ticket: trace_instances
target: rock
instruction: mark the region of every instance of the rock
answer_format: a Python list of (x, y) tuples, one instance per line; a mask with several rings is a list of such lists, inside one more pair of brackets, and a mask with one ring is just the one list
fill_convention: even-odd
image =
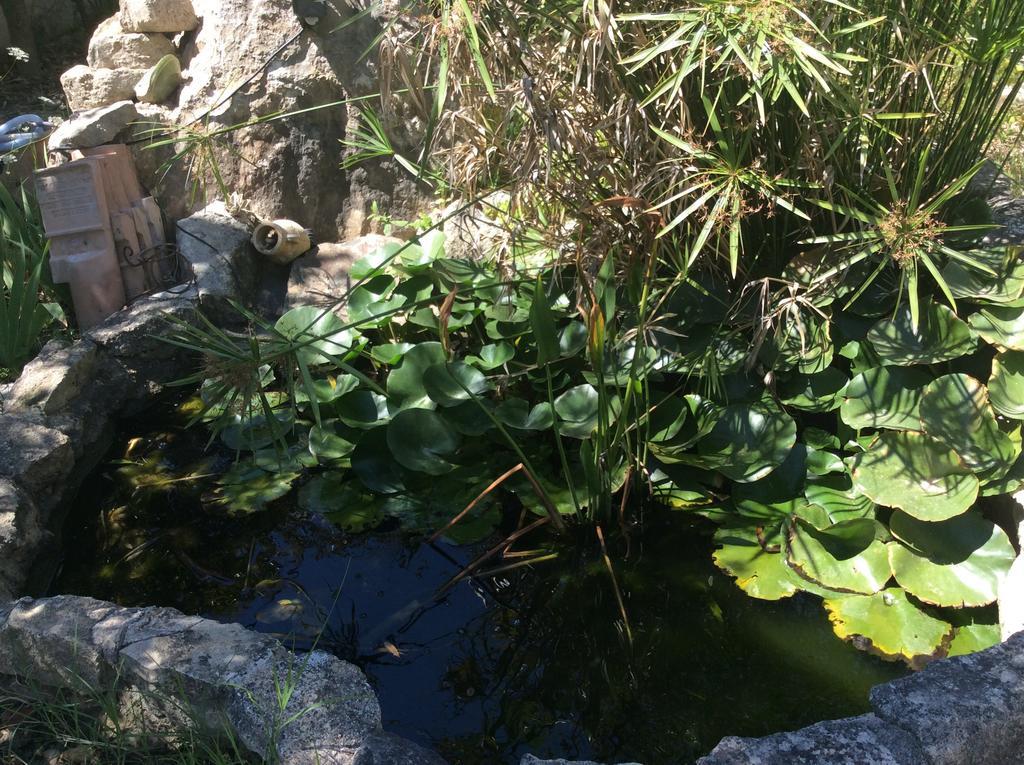
[(73, 454), (67, 435), (45, 425), (37, 418), (21, 414), (8, 413), (0, 417), (0, 478), (10, 479), (32, 494), (38, 500), (43, 497), (50, 498), (61, 490), (61, 483), (71, 472), (73, 465)]
[(14, 672), (37, 683), (48, 686), (81, 689), (83, 681), (95, 688), (108, 684), (113, 672), (91, 639), (93, 627), (117, 607), (93, 599), (70, 596), (60, 596), (38, 601), (26, 598), (17, 602), (0, 630), (0, 675)]
[(78, 112), (103, 107), (119, 101), (132, 100), (136, 85), (145, 72), (137, 70), (123, 69), (94, 69), (84, 65), (76, 65), (61, 75), (61, 83), (72, 112)]
[(173, 33), (191, 31), (200, 24), (190, 0), (121, 0), (120, 23), (123, 30), (127, 32), (152, 33)]
[(1018, 633), (1002, 644), (975, 654), (934, 662), (918, 673), (874, 688), (871, 693), (871, 703), (880, 718), (912, 734), (919, 742), (927, 757), (918, 761), (938, 765), (958, 765), (962, 763), (1019, 763), (1024, 744), (1024, 633)]
[(391, 734), (382, 733), (373, 736), (364, 743), (357, 752), (352, 765), (446, 765), (445, 761), (436, 754), (414, 743)]
[(134, 104), (129, 99), (103, 107), (82, 112), (60, 125), (49, 138), (49, 147), (51, 151), (79, 148), (91, 148), (112, 142), (121, 131), (138, 118), (139, 114)]
[(80, 394), (83, 386), (91, 379), (97, 358), (97, 346), (90, 341), (85, 340), (68, 347), (56, 341), (52, 341), (45, 346), (36, 358), (23, 369), (12, 390), (8, 407), (10, 411), (22, 411), (35, 408), (46, 414), (54, 414), (63, 409)]
[(906, 732), (884, 722), (873, 715), (868, 714), (859, 717), (823, 722), (801, 730), (755, 739), (725, 737), (708, 756), (698, 760), (698, 765), (922, 765), (927, 761), (913, 737)]
[[(201, 118), (212, 109), (208, 123), (210, 129), (229, 127), (275, 113), (306, 112), (222, 134), (213, 148), (220, 175), (242, 206), (263, 220), (289, 218), (312, 230), (320, 242), (357, 237), (374, 229), (369, 217), (373, 203), (396, 218), (414, 218), (433, 206), (431, 197), (391, 161), (374, 160), (348, 172), (341, 169), (345, 140), (357, 126), (357, 110), (343, 104), (350, 97), (373, 94), (378, 90), (376, 55), (363, 56), (383, 29), (378, 11), (353, 20), (343, 4), (328, 3), (328, 15), (318, 27), (333, 30), (346, 21), (345, 27), (329, 35), (303, 34), (274, 57), (281, 42), (301, 29), (289, 3), (282, 0), (195, 0), (194, 6), (203, 23), (185, 42), (180, 55), (188, 77), (171, 107), (185, 119)], [(139, 143), (134, 152), (144, 181), (172, 219), (184, 218), (195, 211), (187, 161), (176, 162), (168, 173), (157, 160), (173, 156), (173, 146), (149, 152)], [(202, 179), (212, 200), (217, 189), (210, 171)], [(256, 78), (234, 92), (243, 75), (255, 72)]]
[(11, 589), (18, 589), (25, 582), (25, 571), (32, 562), (40, 546), (52, 536), (44, 529), (39, 511), (32, 499), (9, 480), (0, 480), (0, 576)]
[(155, 65), (164, 56), (175, 53), (175, 48), (169, 39), (161, 34), (153, 34), (125, 32), (121, 27), (119, 17), (114, 16), (101, 23), (92, 36), (89, 47), (87, 60), (90, 67), (95, 69), (108, 68), (120, 68), (145, 71)]
[(216, 312), (228, 311), (227, 300), (251, 293), (253, 289), (256, 254), (251, 246), (249, 226), (231, 215), (223, 203), (215, 202), (204, 209), (177, 224), (177, 244), (182, 256), (190, 265), (197, 283), (201, 309)]
[(141, 102), (155, 104), (159, 104), (167, 100), (181, 84), (182, 78), (181, 66), (177, 57), (173, 54), (168, 54), (144, 74), (135, 87), (134, 92), (137, 99)]
[(403, 244), (399, 239), (371, 234), (346, 242), (319, 245), (293, 262), (287, 288), (287, 307), (295, 307), (301, 305), (324, 305), (335, 302), (344, 295), (349, 285), (348, 273), (354, 262), (375, 252), (387, 244)]

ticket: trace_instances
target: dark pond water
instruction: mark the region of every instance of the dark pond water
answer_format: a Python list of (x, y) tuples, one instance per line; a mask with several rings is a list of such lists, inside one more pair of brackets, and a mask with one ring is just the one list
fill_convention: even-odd
[[(612, 761), (635, 760), (651, 765), (693, 762), (726, 735), (756, 736), (866, 711), (869, 687), (905, 672), (835, 639), (820, 605), (808, 596), (769, 604), (748, 598), (710, 562), (712, 528), (701, 520), (666, 511), (651, 513), (630, 541), (609, 541), (634, 638), (630, 645), (603, 559), (590, 537), (563, 549), (555, 561), (458, 584), (439, 599), (436, 594), (481, 548), (434, 544), (392, 527), (354, 536), (298, 511), (288, 496), (263, 513), (232, 519), (205, 500), (215, 475), (230, 465), (230, 454), (204, 453), (205, 431), (186, 430), (170, 405), (146, 419), (149, 432), (126, 434), (106, 465), (84, 486), (65, 531), (66, 556), (54, 591), (89, 595), (129, 605), (164, 605), (265, 631), (300, 649), (316, 645), (363, 667), (381, 698), (385, 728), (437, 749), (455, 765), (516, 764), (523, 753)], [(127, 455), (135, 482), (149, 482), (150, 488), (133, 490), (116, 462)]]

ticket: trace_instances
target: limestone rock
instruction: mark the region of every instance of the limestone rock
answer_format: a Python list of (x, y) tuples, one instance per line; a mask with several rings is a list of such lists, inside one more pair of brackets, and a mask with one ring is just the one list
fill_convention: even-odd
[(133, 98), (136, 85), (145, 72), (131, 69), (110, 69), (106, 68), (96, 69), (83, 65), (76, 65), (61, 75), (61, 83), (70, 107), (74, 113), (101, 107)]
[(880, 718), (909, 732), (919, 741), (930, 765), (958, 765), (969, 762), (986, 763), (1019, 762), (1024, 742), (1024, 633), (1018, 633), (1002, 644), (975, 654), (934, 662), (918, 673), (874, 688), (871, 692), (871, 703)]
[(94, 69), (108, 68), (113, 69), (120, 68), (145, 71), (155, 65), (163, 56), (175, 53), (175, 47), (165, 35), (125, 32), (121, 27), (119, 17), (114, 16), (100, 24), (91, 38), (88, 53), (88, 65)]
[(394, 735), (383, 733), (372, 737), (360, 746), (352, 765), (446, 765), (445, 761), (436, 754), (418, 745)]
[(201, 211), (178, 223), (177, 242), (181, 254), (190, 265), (195, 277), (199, 292), (200, 307), (214, 312), (224, 310), (227, 299), (250, 293), (256, 256), (251, 244), (249, 227), (231, 215), (223, 203), (215, 202)]
[(136, 98), (141, 102), (155, 104), (159, 104), (167, 100), (181, 84), (182, 78), (181, 66), (177, 57), (173, 54), (168, 54), (146, 72), (138, 82), (134, 90)]
[(50, 537), (43, 527), (39, 511), (30, 497), (9, 480), (0, 480), (0, 577), (14, 589), (23, 585), (26, 567), (30, 565), (39, 546)]
[(54, 340), (47, 344), (32, 362), (26, 365), (14, 386), (10, 397), (9, 410), (16, 411), (37, 408), (45, 414), (53, 414), (61, 410), (76, 397), (91, 377), (97, 359), (97, 345), (86, 340), (67, 347)]
[(323, 244), (319, 245), (293, 262), (287, 288), (287, 306), (292, 307), (303, 305), (324, 305), (335, 302), (344, 295), (349, 283), (348, 274), (353, 263), (375, 252), (386, 244), (402, 244), (400, 239), (371, 234), (347, 242)]
[(121, 0), (120, 25), (127, 32), (152, 33), (173, 33), (191, 31), (200, 24), (190, 0)]
[(0, 478), (11, 479), (37, 497), (50, 497), (61, 489), (61, 483), (71, 472), (73, 465), (73, 456), (71, 446), (66, 435), (41, 423), (38, 418), (13, 413), (0, 416)]
[(49, 138), (49, 147), (51, 151), (78, 148), (91, 148), (112, 142), (121, 131), (138, 118), (139, 114), (134, 104), (127, 99), (107, 106), (82, 112), (60, 125)]
[(708, 756), (698, 760), (698, 765), (921, 765), (927, 761), (913, 736), (869, 714), (858, 717), (824, 722), (799, 730), (756, 739), (725, 737)]

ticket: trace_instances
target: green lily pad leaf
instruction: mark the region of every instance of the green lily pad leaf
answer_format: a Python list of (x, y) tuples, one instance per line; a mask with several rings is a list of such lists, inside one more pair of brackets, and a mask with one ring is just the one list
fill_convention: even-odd
[(515, 354), (515, 349), (511, 344), (503, 342), (485, 345), (480, 350), (479, 355), (467, 357), (466, 361), (484, 370), (491, 370), (502, 366), (512, 359)]
[(802, 315), (797, 319), (788, 314), (785, 319), (774, 334), (770, 343), (764, 346), (762, 353), (768, 366), (775, 370), (782, 371), (794, 370), (807, 375), (820, 373), (830, 366), (834, 357), (834, 348), (831, 337), (829, 322), (816, 315)]
[(965, 374), (951, 374), (938, 378), (924, 389), (920, 406), (921, 421), (928, 434), (952, 447), (967, 466), (978, 472), (1013, 463), (1016, 456), (1014, 446), (1009, 437), (1000, 429), (988, 400), (988, 391), (979, 381)]
[(548, 402), (543, 402), (536, 405), (531, 409), (527, 401), (516, 398), (511, 398), (504, 401), (496, 408), (495, 413), (496, 418), (507, 426), (522, 430), (540, 431), (549, 429), (553, 426), (555, 417), (552, 405)]
[(370, 351), (371, 358), (383, 364), (390, 366), (396, 365), (408, 351), (415, 347), (415, 344), (409, 343), (390, 343), (386, 344), (375, 345)]
[(393, 262), (398, 252), (406, 244), (394, 242), (389, 242), (370, 254), (355, 261), (350, 269), (350, 277), (355, 281), (366, 280), (385, 273), (385, 268)]
[(271, 421), (262, 415), (258, 415), (246, 418), (236, 418), (237, 421), (223, 428), (219, 434), (222, 441), (232, 451), (255, 451), (264, 449), (281, 440), (291, 432), (295, 423), (294, 413), (289, 410), (274, 412)]
[(833, 522), (858, 518), (873, 518), (876, 505), (868, 497), (854, 488), (851, 478), (847, 475), (828, 475), (809, 481), (805, 488), (805, 496), (808, 502), (823, 508)]
[(970, 256), (991, 268), (998, 275), (994, 276), (970, 267), (956, 260), (950, 260), (943, 270), (942, 275), (954, 297), (975, 301), (980, 300), (998, 303), (1010, 302), (1019, 299), (1024, 291), (1024, 263), (1019, 246), (986, 250), (971, 250)]
[(382, 287), (375, 286), (376, 279), (352, 290), (348, 298), (347, 313), (350, 321), (358, 324), (360, 329), (385, 326), (397, 314), (407, 302), (406, 296), (399, 294), (386, 295), (394, 285), (394, 281), (389, 277), (383, 277), (378, 280), (382, 283)]
[(1020, 455), (1007, 472), (998, 478), (986, 481), (982, 484), (981, 496), (996, 496), (1015, 493), (1024, 489), (1024, 455)]
[(303, 449), (296, 445), (285, 451), (278, 449), (270, 448), (253, 452), (251, 464), (268, 472), (300, 472), (306, 468), (316, 467), (318, 463), (314, 456), (307, 450)]
[(461, 434), (476, 437), (488, 432), (494, 428), (494, 424), (488, 412), (493, 414), (494, 406), (489, 399), (481, 399), (477, 401), (471, 401), (454, 407), (446, 408), (444, 415), (450, 425)]
[(799, 375), (778, 384), (777, 392), (782, 403), (797, 409), (818, 413), (832, 411), (840, 406), (843, 392), (849, 380), (843, 373), (832, 366), (819, 373), (811, 375)]
[(442, 417), (432, 410), (422, 409), (405, 409), (397, 414), (387, 426), (387, 442), (392, 454), (401, 465), (411, 470), (432, 475), (443, 475), (456, 467), (445, 459), (457, 450), (461, 442), (459, 435)]
[(354, 330), (344, 328), (344, 322), (330, 310), (312, 306), (301, 306), (293, 309), (284, 314), (275, 324), (276, 331), (289, 341), (303, 344), (296, 352), (300, 360), (309, 365), (316, 365), (334, 363), (334, 359), (348, 360), (358, 354), (360, 347), (365, 343)]
[(780, 552), (768, 552), (779, 547), (779, 539), (759, 539), (757, 530), (752, 528), (734, 528), (722, 527), (716, 533), (713, 541), (719, 546), (713, 554), (713, 560), (718, 567), (735, 578), (737, 585), (750, 596), (762, 600), (779, 600), (793, 595), (802, 588), (799, 578), (786, 563), (785, 556)]
[(424, 371), (423, 386), (432, 400), (442, 407), (455, 407), (473, 400), (490, 389), (489, 381), (479, 370), (462, 362), (435, 364)]
[(319, 461), (324, 462), (341, 460), (350, 456), (356, 445), (347, 437), (351, 434), (336, 421), (326, 421), (320, 426), (315, 426), (309, 430), (309, 450)]
[(792, 418), (780, 410), (761, 404), (727, 406), (709, 434), (697, 443), (698, 453), (708, 466), (718, 470), (732, 480), (744, 483), (756, 481), (768, 475), (785, 461), (796, 441), (796, 425)]
[[(353, 375), (342, 375), (334, 378), (312, 380), (312, 389), (318, 403), (325, 404), (334, 402), (342, 396), (358, 388), (359, 380)], [(295, 398), (296, 403), (309, 403), (309, 394), (305, 385), (300, 385), (296, 387)]]
[(925, 522), (896, 511), (890, 521), (891, 532), (900, 541), (891, 545), (889, 551), (892, 569), (897, 581), (905, 590), (925, 603), (958, 608), (988, 605), (996, 600), (999, 586), (1017, 555), (1006, 533), (998, 526), (976, 513), (969, 513), (941, 522)]
[(872, 595), (848, 595), (825, 599), (824, 604), (836, 634), (860, 648), (888, 660), (903, 660), (913, 668), (920, 668), (931, 660), (945, 655), (953, 634), (952, 625), (928, 615), (909, 600), (905, 592), (896, 586)]
[(812, 475), (821, 476), (833, 473), (845, 473), (846, 469), (845, 464), (841, 458), (833, 452), (811, 448), (807, 448), (807, 453), (806, 464), (807, 474)]
[(678, 510), (688, 510), (706, 508), (715, 503), (715, 498), (704, 481), (708, 479), (711, 474), (682, 465), (664, 465), (652, 470), (650, 477), (652, 495), (656, 501), (670, 508)]
[(368, 495), (357, 483), (347, 479), (345, 473), (331, 472), (314, 478), (300, 489), (298, 497), (299, 506), (308, 512), (319, 513), (346, 531), (357, 533), (374, 528), (383, 521), (383, 514), (378, 503), (372, 495)]
[(870, 594), (881, 591), (891, 576), (886, 545), (878, 538), (885, 533), (880, 524), (870, 519), (854, 519), (841, 522), (820, 530), (805, 520), (796, 517), (787, 527), (786, 562), (803, 578), (832, 590), (851, 593)]
[(952, 657), (972, 654), (992, 647), (1001, 643), (1000, 625), (980, 624), (972, 624), (957, 627), (947, 656)]
[(670, 401), (668, 406), (659, 412), (660, 404), (651, 415), (651, 430), (655, 436), (664, 435), (675, 430), (674, 434), (663, 441), (651, 440), (649, 447), (652, 453), (663, 462), (670, 463), (688, 461), (687, 451), (713, 430), (722, 411), (711, 401), (695, 393), (683, 397), (686, 409), (675, 415), (675, 405)]
[(919, 408), (922, 389), (932, 380), (928, 375), (917, 370), (897, 367), (875, 367), (854, 377), (846, 388), (839, 414), (845, 424), (854, 429), (881, 428), (896, 430), (921, 430)]
[(900, 309), (894, 318), (881, 320), (869, 331), (867, 337), (884, 364), (903, 366), (938, 363), (955, 359), (973, 352), (977, 345), (967, 324), (955, 316), (950, 308), (937, 302), (926, 302), (921, 306), (918, 330), (915, 332), (912, 327), (910, 310), (907, 305)]
[(574, 438), (584, 439), (589, 437), (597, 428), (599, 415), (599, 392), (591, 385), (586, 383), (570, 389), (555, 399), (554, 409), (559, 418), (558, 429), (561, 434)]
[(558, 342), (560, 355), (564, 358), (572, 357), (580, 352), (586, 347), (588, 336), (588, 332), (585, 324), (581, 321), (572, 321), (559, 332), (559, 338)]
[(264, 510), (269, 503), (282, 497), (290, 492), (294, 481), (300, 476), (299, 472), (268, 472), (255, 465), (240, 462), (233, 466), (219, 481), (219, 501), (223, 503), (231, 515), (246, 515)]
[(502, 519), (500, 508), (496, 504), (492, 503), (485, 508), (477, 507), (472, 514), (462, 519), (454, 526), (445, 531), (442, 538), (452, 544), (459, 545), (465, 545), (477, 543), (491, 536), (500, 524)]
[(399, 367), (392, 371), (388, 377), (387, 388), (389, 395), (397, 404), (400, 409), (418, 408), (433, 409), (435, 404), (428, 394), (424, 385), (424, 376), (427, 369), (432, 366), (445, 363), (447, 358), (440, 342), (423, 342), (406, 352)]
[(1006, 351), (997, 355), (993, 361), (992, 372), (988, 385), (990, 401), (995, 410), (1004, 416), (1019, 420), (1024, 419), (1024, 352), (1016, 351)]
[(800, 444), (796, 444), (779, 467), (763, 478), (749, 483), (738, 483), (733, 486), (732, 499), (737, 511), (742, 515), (753, 517), (764, 517), (769, 509), (783, 518), (794, 512), (797, 507), (805, 504), (803, 492), (806, 473), (807, 448)]
[(979, 481), (953, 450), (935, 439), (921, 433), (882, 431), (869, 450), (854, 457), (851, 472), (855, 489), (881, 505), (902, 509), (914, 517), (928, 521), (940, 521), (965, 513), (974, 503), (979, 493)]
[(1024, 351), (1024, 307), (991, 307), (982, 310), (969, 317), (970, 326), (987, 342), (998, 347), (1016, 351)]
[(390, 418), (387, 399), (383, 396), (368, 390), (357, 390), (343, 396), (336, 402), (334, 410), (340, 420), (350, 427), (361, 429), (370, 429), (386, 423)]
[(369, 432), (360, 439), (350, 457), (352, 471), (366, 488), (378, 494), (396, 494), (406, 491), (406, 477), (403, 469), (394, 459), (388, 446), (386, 429), (380, 428)]
[(669, 397), (657, 402), (649, 414), (647, 423), (648, 431), (648, 441), (654, 443), (661, 443), (670, 441), (677, 436), (691, 415), (689, 403), (682, 397)]

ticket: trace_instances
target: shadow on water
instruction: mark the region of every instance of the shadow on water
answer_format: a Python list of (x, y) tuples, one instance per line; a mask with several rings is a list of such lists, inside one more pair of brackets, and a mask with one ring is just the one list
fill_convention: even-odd
[(438, 602), (433, 594), (477, 554), (479, 548), (425, 543), (395, 527), (349, 536), (324, 520), (304, 514), (287, 497), (263, 513), (232, 519), (208, 500), (213, 479), (179, 480), (186, 476), (213, 476), (230, 465), (230, 454), (203, 454), (204, 435), (169, 416), (152, 420), (152, 432), (123, 440), (116, 458), (127, 452), (134, 462), (126, 468), (111, 463), (88, 482), (65, 531), (69, 543), (55, 591), (90, 595), (128, 605), (166, 605), (271, 633), (299, 649), (315, 644), (363, 667), (380, 694), (385, 728), (435, 748), (455, 765), (515, 764), (521, 754), (637, 761), (650, 765), (693, 761), (726, 735), (755, 736), (866, 711), (868, 688), (905, 672), (835, 639), (820, 605), (807, 595), (772, 604), (748, 598), (710, 562), (712, 527), (678, 513), (652, 513), (626, 559), (623, 541), (610, 541), (635, 640), (629, 645), (602, 557), (590, 541), (565, 546), (556, 561), (490, 578), (462, 582)]

